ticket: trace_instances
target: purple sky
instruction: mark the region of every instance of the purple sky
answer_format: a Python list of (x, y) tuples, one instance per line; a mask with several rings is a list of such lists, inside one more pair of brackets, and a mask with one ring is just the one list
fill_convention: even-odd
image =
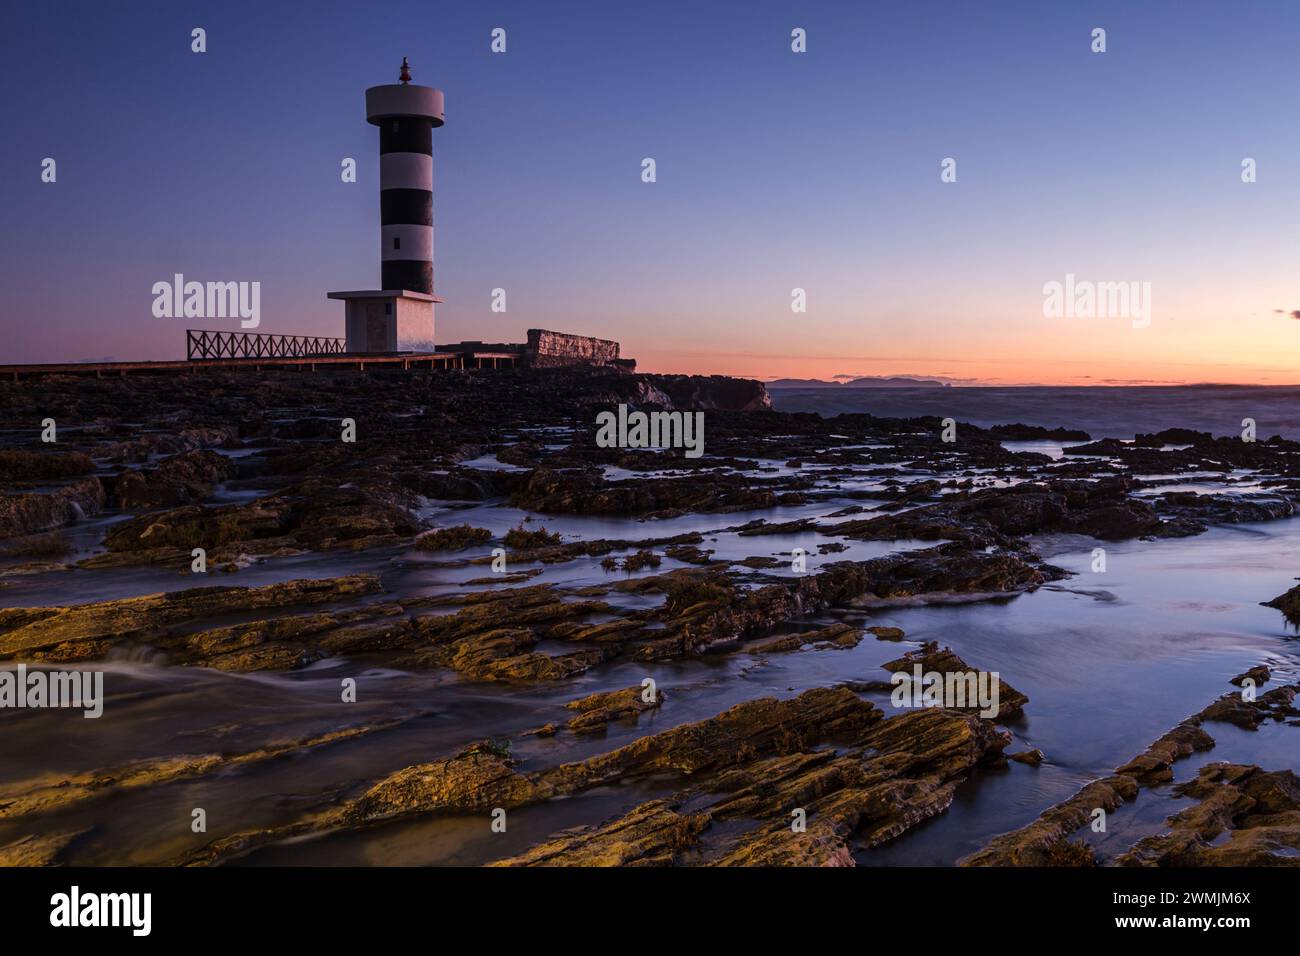
[[(1300, 216), (1300, 85), (1294, 63), (1300, 6), (1290, 2), (998, 3), (336, 3), (18, 2), (8, 5), (0, 41), (3, 99), (0, 362), (183, 357), (185, 326), (238, 329), (238, 320), (155, 319), (150, 287), (180, 271), (189, 279), (261, 282), (261, 331), (342, 335), (342, 306), (324, 292), (378, 284), (377, 131), (364, 121), (364, 88), (394, 81), (402, 55), (409, 56), (416, 81), (446, 90), (448, 124), (434, 135), (438, 339), (520, 340), (529, 326), (617, 337), (646, 370), (723, 372), (766, 377), (912, 373), (996, 382), (1300, 381)], [(1152, 311), (1146, 328), (1122, 317), (1044, 317), (1044, 285), (1070, 273), (1084, 280), (1150, 282)], [(359, 182), (340, 182), (342, 158), (358, 159)], [(492, 28), (507, 29), (507, 53), (489, 51)], [(792, 28), (807, 29), (808, 53), (790, 51)], [(207, 30), (208, 52), (191, 53), (191, 28)], [(943, 158), (957, 158), (957, 182), (939, 182)], [(1107, 29), (1107, 52), (1090, 52), (1092, 28)], [(492, 289), (506, 289), (508, 312), (490, 312)], [(806, 289), (808, 312), (791, 312), (791, 289)], [(57, 183), (40, 182), (43, 158), (57, 160)], [(656, 159), (658, 182), (641, 182), (642, 158)], [(1240, 181), (1245, 157), (1257, 160), (1258, 182)]]

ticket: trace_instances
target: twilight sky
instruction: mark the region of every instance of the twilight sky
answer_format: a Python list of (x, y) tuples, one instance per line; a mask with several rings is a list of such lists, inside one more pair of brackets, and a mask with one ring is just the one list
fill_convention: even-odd
[[(183, 357), (186, 326), (239, 329), (238, 320), (155, 319), (151, 286), (179, 272), (194, 280), (261, 281), (261, 331), (342, 335), (342, 307), (324, 292), (378, 286), (378, 131), (364, 121), (364, 88), (394, 81), (404, 54), (417, 82), (445, 90), (448, 125), (434, 133), (437, 340), (520, 341), (528, 326), (615, 337), (644, 370), (787, 376), (922, 374), (993, 383), (1300, 382), (1300, 197), (1300, 5), (1290, 0), (946, 3), (608, 2), (223, 2), (13, 0), (0, 23), (3, 144), (0, 148), (0, 362)], [(1072, 273), (1080, 280), (1150, 282), (1153, 310), (1147, 329), (1125, 318), (1045, 318), (1043, 286)], [(791, 28), (807, 29), (808, 53), (790, 52)], [(342, 158), (358, 160), (358, 183), (340, 182)], [(206, 28), (208, 53), (190, 52), (190, 30)], [(507, 30), (507, 53), (490, 53), (491, 28)], [(1092, 28), (1106, 28), (1107, 53), (1090, 52)], [(57, 159), (58, 182), (40, 182), (43, 158)], [(957, 182), (940, 182), (940, 161), (957, 159)], [(656, 159), (658, 182), (641, 182), (642, 158)], [(508, 312), (490, 311), (493, 288), (506, 289)], [(1243, 158), (1256, 159), (1258, 182), (1241, 182)], [(807, 313), (791, 312), (793, 288), (806, 289)]]

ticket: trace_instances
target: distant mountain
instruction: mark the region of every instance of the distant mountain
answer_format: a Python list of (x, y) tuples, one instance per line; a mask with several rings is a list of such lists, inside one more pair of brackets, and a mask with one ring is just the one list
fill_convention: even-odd
[(947, 383), (941, 381), (928, 379), (920, 379), (902, 376), (895, 376), (891, 377), (860, 377), (844, 383), (842, 387), (908, 388), (921, 387), (948, 387)]
[(839, 383), (813, 379), (800, 379), (784, 378), (766, 382), (765, 385), (769, 388), (810, 388), (839, 387)]
[(892, 377), (859, 377), (843, 383), (813, 379), (796, 379), (786, 378), (766, 382), (768, 389), (800, 388), (888, 388), (948, 387), (947, 383), (941, 381), (898, 376)]

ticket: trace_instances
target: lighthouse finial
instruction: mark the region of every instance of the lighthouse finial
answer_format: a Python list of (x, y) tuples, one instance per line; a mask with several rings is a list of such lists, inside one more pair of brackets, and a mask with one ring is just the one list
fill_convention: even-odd
[(411, 78), (408, 62), (406, 57), (403, 57), (401, 68), (400, 79), (401, 83), (405, 84), (410, 82)]

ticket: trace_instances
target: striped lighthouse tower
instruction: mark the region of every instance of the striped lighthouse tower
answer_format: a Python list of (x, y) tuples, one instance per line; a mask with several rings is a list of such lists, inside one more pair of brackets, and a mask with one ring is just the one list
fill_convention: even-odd
[(380, 129), (380, 164), (381, 278), (379, 290), (329, 293), (329, 297), (346, 301), (347, 351), (352, 352), (434, 351), (434, 303), (441, 301), (434, 294), (432, 192), (433, 186), (432, 131), (444, 124), (444, 96), (441, 90), (411, 84), (410, 66), (404, 56), (398, 84), (375, 86), (366, 90), (367, 121)]
[(444, 96), (441, 90), (412, 85), (407, 59), (403, 58), (399, 84), (373, 87), (366, 91), (367, 120), (380, 129), (380, 183), (382, 288), (433, 294), (432, 130), (444, 124)]

